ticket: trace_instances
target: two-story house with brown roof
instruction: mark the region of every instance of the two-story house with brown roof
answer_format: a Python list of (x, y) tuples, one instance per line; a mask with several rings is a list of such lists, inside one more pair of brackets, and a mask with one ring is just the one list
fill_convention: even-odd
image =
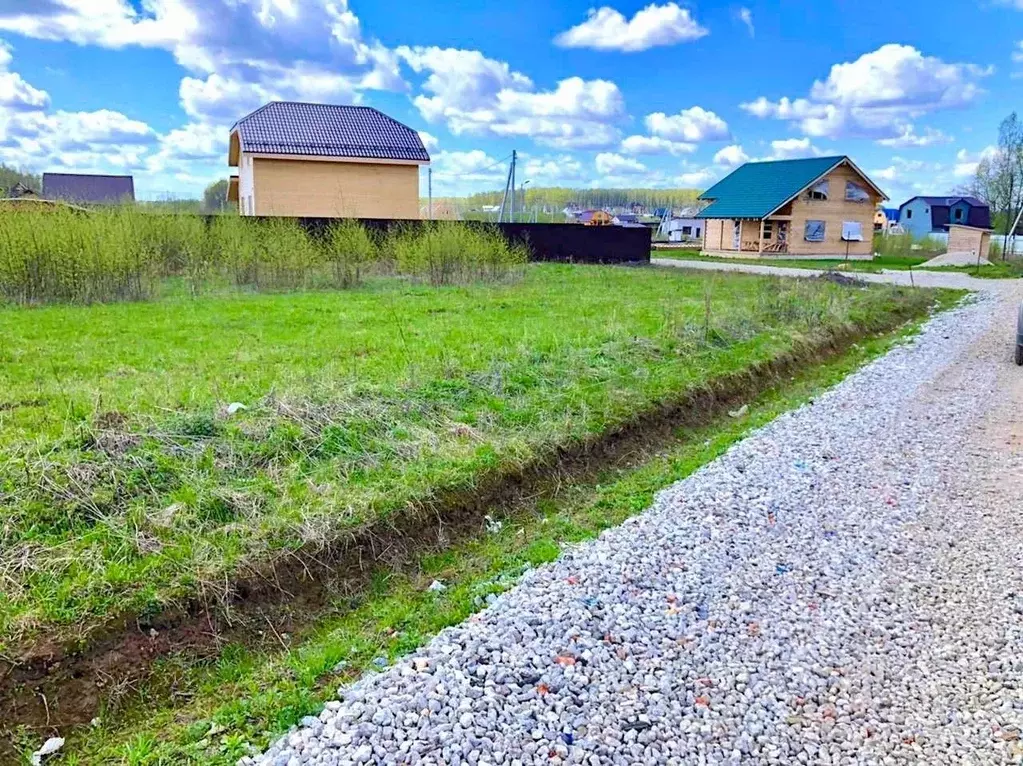
[(410, 219), (419, 218), (419, 168), (431, 161), (418, 132), (371, 107), (273, 101), (239, 120), (231, 129), (228, 164), (239, 169), (231, 179), (228, 200), (237, 201), (241, 215)]

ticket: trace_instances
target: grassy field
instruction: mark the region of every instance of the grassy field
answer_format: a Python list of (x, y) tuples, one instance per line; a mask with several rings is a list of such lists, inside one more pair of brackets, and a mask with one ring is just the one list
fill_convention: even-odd
[[(748, 401), (748, 411), (739, 419), (725, 415), (703, 427), (678, 429), (641, 445), (623, 461), (560, 487), (554, 495), (523, 504), (490, 528), (440, 554), (429, 553), (402, 575), (381, 571), (362, 598), (343, 602), (308, 635), (296, 638), (287, 649), (260, 653), (240, 645), (226, 645), (218, 661), (191, 668), (168, 662), (136, 703), (117, 720), (106, 716), (94, 727), (87, 727), (66, 747), (68, 764), (197, 764), (225, 766), (262, 747), (305, 715), (316, 714), (335, 689), (373, 667), (375, 658), (392, 658), (412, 650), (442, 628), (457, 623), (476, 611), (489, 595), (511, 587), (526, 568), (554, 559), (564, 546), (588, 539), (648, 507), (655, 492), (714, 458), (746, 433), (813, 397), (914, 330), (910, 327), (874, 337), (867, 337), (839, 356), (805, 371)], [(436, 577), (448, 585), (444, 592), (431, 592), (425, 587)], [(174, 687), (173, 704), (157, 690)], [(944, 292), (939, 299), (946, 305), (957, 297)], [(25, 741), (28, 748), (38, 745), (36, 738)]]
[(91, 306), (0, 309), (0, 564), (5, 585), (0, 604), (0, 651), (13, 653), (38, 639), (78, 639), (116, 614), (149, 615), (201, 593), (215, 598), (240, 570), (327, 546), (371, 525), (401, 517), (553, 457), (558, 450), (603, 434), (698, 387), (791, 350), (801, 342), (845, 329), (890, 326), (893, 314), (918, 312), (933, 299), (927, 293), (889, 289), (852, 290), (824, 282), (780, 282), (762, 278), (666, 273), (662, 271), (537, 265), (515, 283), (433, 288), (387, 279), (343, 292), (213, 296)]

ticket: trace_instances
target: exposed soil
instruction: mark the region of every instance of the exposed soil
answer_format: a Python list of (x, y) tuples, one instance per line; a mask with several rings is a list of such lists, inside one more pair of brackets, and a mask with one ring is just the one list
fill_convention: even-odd
[[(719, 380), (657, 410), (644, 413), (619, 431), (566, 449), (547, 462), (517, 473), (490, 477), (470, 494), (456, 493), (387, 521), (358, 530), (349, 539), (327, 547), (296, 551), (236, 577), (227, 594), (219, 593), (153, 617), (121, 616), (91, 635), (85, 647), (40, 643), (16, 661), (0, 658), (0, 732), (9, 733), (20, 727), (52, 732), (89, 722), (102, 709), (108, 718), (147, 681), (155, 659), (175, 654), (189, 663), (216, 656), (225, 642), (282, 646), (284, 634), (300, 639), (340, 598), (358, 593), (378, 566), (402, 570), (416, 555), (481, 532), (484, 515), (507, 516), (519, 506), (545, 496), (556, 496), (560, 488), (613, 466), (633, 463), (669, 442), (679, 427), (705, 425), (732, 407), (762, 393), (796, 371), (843, 352), (867, 333), (847, 331), (799, 348), (785, 356)], [(11, 738), (0, 736), (0, 762), (14, 753), (3, 743)], [(904, 320), (905, 316), (891, 319), (889, 331)]]

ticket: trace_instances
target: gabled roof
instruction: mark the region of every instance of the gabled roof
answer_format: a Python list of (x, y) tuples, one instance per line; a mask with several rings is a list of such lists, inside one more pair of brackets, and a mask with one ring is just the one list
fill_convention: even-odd
[(950, 207), (961, 201), (968, 203), (971, 207), (988, 207), (987, 203), (984, 202), (975, 197), (951, 195), (942, 197), (936, 196), (926, 196), (920, 195), (911, 198), (902, 204), (900, 208), (916, 200), (922, 200), (933, 207)]
[(843, 163), (847, 163), (884, 199), (888, 198), (876, 185), (845, 156), (832, 156), (801, 159), (745, 163), (699, 196), (701, 200), (712, 200), (710, 205), (698, 214), (698, 218), (740, 218), (763, 219), (791, 200), (813, 183)]
[(102, 175), (55, 173), (44, 173), (42, 180), (42, 197), (51, 200), (62, 200), (81, 203), (113, 204), (135, 200), (133, 177), (129, 175)]
[(239, 133), (242, 151), (254, 153), (427, 162), (430, 158), (417, 132), (372, 107), (292, 102), (271, 102), (242, 118), (231, 128)]
[(932, 231), (942, 231), (952, 222), (951, 208), (964, 201), (969, 206), (966, 220), (953, 222), (978, 228), (987, 229), (991, 228), (990, 208), (988, 204), (974, 197), (968, 196), (956, 196), (952, 195), (944, 197), (919, 195), (910, 199), (900, 205), (900, 210), (916, 200), (921, 200), (930, 206), (931, 224)]

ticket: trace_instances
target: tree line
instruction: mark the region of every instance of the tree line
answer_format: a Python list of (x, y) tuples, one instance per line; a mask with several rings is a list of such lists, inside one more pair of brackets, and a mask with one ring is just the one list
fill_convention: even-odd
[[(612, 188), (581, 189), (564, 187), (527, 187), (524, 194), (525, 207), (530, 208), (534, 206), (549, 210), (559, 210), (571, 205), (583, 208), (626, 207), (636, 204), (649, 208), (680, 206), (694, 203), (700, 191), (695, 189)], [(501, 204), (504, 193), (502, 189), (471, 194), (461, 200), (463, 206), (470, 208)], [(516, 207), (521, 206), (523, 200), (521, 193), (517, 195)]]
[[(957, 191), (979, 198), (990, 206), (994, 231), (1003, 237), (1003, 259), (1006, 252), (1009, 236), (1015, 236), (1015, 232), (1010, 231), (1020, 218), (1020, 214), (1023, 209), (1023, 124), (1015, 111), (1001, 122), (999, 128), (997, 146), (991, 155), (980, 160), (973, 180)], [(1023, 230), (1017, 225), (1016, 232)]]

